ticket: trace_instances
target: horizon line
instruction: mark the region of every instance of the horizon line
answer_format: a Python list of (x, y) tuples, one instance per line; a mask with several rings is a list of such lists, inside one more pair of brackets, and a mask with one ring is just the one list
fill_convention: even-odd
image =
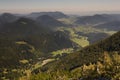
[(79, 12), (73, 11), (74, 12), (70, 11), (64, 11), (56, 10), (52, 10), (38, 11), (27, 11), (25, 12), (21, 11), (17, 12), (19, 11), (15, 12), (17, 11), (14, 12), (10, 10), (6, 11), (0, 11), (0, 14), (8, 13), (15, 14), (28, 14), (33, 13), (46, 12), (61, 12), (65, 14), (77, 15), (84, 14), (84, 15), (91, 14), (91, 15), (98, 14), (120, 14), (120, 11), (77, 11)]

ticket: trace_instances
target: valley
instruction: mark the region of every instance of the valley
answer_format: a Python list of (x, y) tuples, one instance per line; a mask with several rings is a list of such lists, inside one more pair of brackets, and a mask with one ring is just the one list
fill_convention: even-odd
[[(105, 74), (105, 78), (111, 78), (116, 79), (120, 78), (119, 75), (120, 74), (118, 69), (115, 68), (119, 68), (119, 64), (120, 54), (119, 56), (120, 40), (119, 42), (120, 35), (119, 20), (115, 18), (113, 20), (113, 15), (105, 15), (81, 16), (73, 16), (65, 14), (61, 12), (39, 12), (37, 13), (33, 13), (23, 16), (17, 16), (13, 14), (9, 13), (5, 13), (0, 15), (0, 80), (71, 80), (78, 80), (76, 79), (87, 80), (89, 77), (92, 80), (96, 78), (99, 78)], [(111, 77), (112, 73), (110, 74), (109, 72), (111, 69), (115, 69), (116, 73), (115, 75)], [(99, 66), (101, 71), (102, 72), (96, 70)], [(108, 61), (107, 63), (106, 57), (107, 55)], [(94, 76), (91, 75), (93, 74)]]

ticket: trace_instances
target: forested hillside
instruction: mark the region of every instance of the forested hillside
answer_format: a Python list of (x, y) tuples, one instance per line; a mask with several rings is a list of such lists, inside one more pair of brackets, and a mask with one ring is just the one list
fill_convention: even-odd
[[(74, 77), (78, 79), (83, 77), (83, 79), (83, 80), (87, 80), (85, 78), (87, 78), (91, 80), (97, 78), (103, 78), (108, 80), (113, 78), (118, 79), (119, 79), (119, 63), (120, 65), (119, 61), (114, 61), (120, 59), (119, 53), (120, 55), (120, 31), (109, 38), (106, 39), (94, 44), (84, 48), (81, 50), (77, 52), (71, 54), (67, 56), (62, 58), (62, 59), (56, 61), (48, 64), (44, 66), (40, 69), (43, 73), (43, 74), (39, 74), (38, 76), (41, 76), (46, 73), (46, 72), (50, 72), (50, 74), (54, 74), (58, 73), (58, 75), (54, 75), (57, 77), (59, 75), (64, 79), (65, 77), (65, 80), (69, 79), (69, 77), (72, 77), (74, 80)], [(95, 66), (100, 66), (100, 70), (103, 71), (99, 73), (99, 71), (95, 71)], [(81, 70), (84, 70), (85, 68), (85, 71), (81, 72)], [(35, 73), (38, 73), (38, 71), (35, 71)], [(49, 77), (51, 76), (45, 75)], [(71, 72), (74, 71), (75, 69), (75, 72)], [(51, 72), (54, 71), (54, 73)], [(110, 70), (113, 69), (112, 71)], [(62, 76), (65, 75), (64, 77)], [(114, 75), (114, 71), (115, 73)], [(41, 78), (43, 77), (39, 77)], [(53, 78), (55, 78), (54, 76)], [(118, 69), (115, 69), (116, 68)], [(103, 72), (104, 71), (106, 72)]]

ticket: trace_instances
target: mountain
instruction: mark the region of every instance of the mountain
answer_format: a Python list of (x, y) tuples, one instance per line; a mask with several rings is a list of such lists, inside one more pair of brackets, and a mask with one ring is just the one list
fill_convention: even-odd
[(61, 22), (57, 20), (52, 17), (47, 15), (42, 15), (44, 16), (39, 16), (36, 20), (36, 21), (38, 24), (42, 24), (44, 26), (51, 28), (64, 26), (66, 25)]
[(12, 22), (18, 19), (18, 17), (13, 15), (14, 14), (6, 13), (2, 13), (4, 14), (0, 15), (0, 24), (1, 26), (6, 23), (11, 22)]
[(99, 15), (98, 14), (91, 16), (87, 16), (79, 17), (77, 21), (75, 23), (82, 25), (92, 25), (104, 23), (112, 20), (111, 19), (109, 16)]
[(93, 63), (97, 63), (95, 62), (99, 61), (99, 59), (103, 57), (103, 55), (104, 51), (111, 52), (118, 52), (119, 55), (120, 51), (120, 40), (119, 42), (120, 38), (120, 30), (119, 32), (115, 34), (110, 37), (99, 42), (86, 47), (79, 51), (71, 54), (65, 57), (63, 57), (63, 58), (52, 63), (46, 64), (48, 65), (43, 66), (41, 70), (43, 71), (50, 70), (48, 71), (54, 70), (52, 71), (59, 70), (63, 70), (61, 69), (66, 70), (70, 70), (70, 71), (81, 66), (85, 64)]
[(18, 35), (16, 34), (20, 35), (24, 35), (37, 34), (45, 32), (45, 30), (41, 25), (37, 26), (39, 25), (36, 25), (35, 21), (27, 18), (21, 18), (11, 23), (7, 23), (3, 25), (3, 26), (0, 30), (1, 32), (6, 33), (10, 35), (10, 34), (13, 35)]
[(78, 35), (84, 36), (88, 37), (88, 42), (89, 40), (90, 44), (92, 44), (96, 42), (100, 42), (99, 41), (104, 39), (108, 37), (109, 35), (105, 33), (91, 33), (85, 34), (81, 32), (77, 32)]
[(40, 16), (45, 15), (46, 15), (50, 16), (56, 19), (63, 18), (69, 17), (68, 16), (61, 12), (35, 12), (30, 14), (27, 16), (32, 18), (35, 19)]
[[(51, 55), (51, 54), (48, 53), (61, 49), (72, 47), (73, 42), (66, 37), (68, 36), (64, 33), (59, 31), (55, 32), (54, 32), (43, 26), (42, 26), (39, 24), (38, 26), (35, 21), (27, 18), (21, 18), (13, 22), (4, 24), (4, 25), (0, 30), (0, 60), (0, 64), (2, 64), (0, 68), (3, 67), (15, 67), (19, 65), (20, 65), (20, 60), (25, 60), (23, 59), (30, 61), (28, 60), (33, 59), (37, 57), (47, 57)], [(5, 61), (5, 65), (4, 63)]]
[(113, 21), (105, 23), (98, 25), (93, 27), (100, 29), (105, 29), (110, 30), (119, 31), (120, 29), (120, 21)]
[(106, 17), (110, 17), (113, 21), (120, 21), (120, 14), (101, 14)]
[(20, 62), (20, 60), (28, 60), (29, 62), (30, 59), (34, 59), (36, 57), (34, 53), (32, 51), (32, 47), (27, 43), (23, 41), (22, 40), (20, 44), (19, 40), (17, 43), (17, 40), (11, 39), (14, 37), (10, 36), (8, 37), (7, 35), (1, 34), (0, 35), (0, 68), (2, 71), (2, 68), (8, 68), (6, 69), (16, 68), (21, 65), (22, 65)]
[[(34, 21), (26, 18), (21, 18), (13, 22), (4, 24), (2, 28), (0, 30), (0, 43), (1, 41), (0, 48), (1, 52), (0, 53), (1, 57), (0, 58), (1, 63), (0, 61), (1, 65), (2, 64), (1, 67), (15, 67), (21, 64), (18, 62), (23, 59), (29, 59), (27, 60), (35, 58), (36, 54), (34, 54), (34, 52), (29, 51), (31, 50), (31, 46), (35, 47), (34, 43), (33, 45), (30, 43), (26, 41), (28, 40), (24, 38), (27, 38), (29, 36), (34, 39), (33, 36), (34, 35), (40, 34), (45, 31), (41, 26), (41, 28), (36, 25)], [(6, 64), (2, 63), (5, 62), (8, 64)], [(38, 37), (39, 39), (39, 36)]]

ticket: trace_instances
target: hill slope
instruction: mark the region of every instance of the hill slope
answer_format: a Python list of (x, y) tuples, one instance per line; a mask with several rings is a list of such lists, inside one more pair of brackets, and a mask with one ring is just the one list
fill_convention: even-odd
[(120, 21), (111, 21), (113, 22), (109, 22), (95, 26), (95, 28), (102, 29), (112, 30), (119, 31), (120, 29)]
[[(25, 59), (34, 59), (37, 55), (37, 57), (41, 57), (50, 55), (49, 53), (53, 51), (61, 49), (66, 48), (72, 47), (73, 42), (71, 41), (67, 38), (65, 33), (59, 31), (55, 32), (52, 31), (48, 29), (43, 26), (39, 25), (36, 24), (36, 22), (30, 19), (25, 18), (21, 18), (16, 21), (11, 23), (9, 23), (5, 24), (0, 30), (0, 43), (1, 41), (0, 47), (1, 51), (0, 53), (1, 65), (2, 63), (1, 67), (5, 67), (6, 65), (10, 65), (14, 66), (20, 63), (19, 62), (18, 60)], [(4, 65), (4, 61), (9, 64)], [(13, 61), (13, 65), (12, 63)]]
[(112, 20), (111, 19), (111, 18), (107, 16), (99, 15), (95, 15), (93, 16), (87, 16), (79, 17), (77, 21), (75, 23), (82, 25), (91, 25), (104, 23)]
[(98, 60), (99, 62), (100, 57), (101, 59), (103, 55), (102, 53), (105, 51), (111, 52), (115, 52), (115, 51), (119, 53), (120, 51), (120, 40), (119, 42), (120, 38), (120, 30), (119, 32), (115, 34), (109, 38), (108, 38), (97, 43), (87, 47), (83, 48), (81, 51), (77, 52), (74, 53), (62, 58), (62, 59), (47, 65), (46, 65), (43, 67), (42, 68), (43, 71), (47, 69), (49, 70), (53, 69), (51, 70), (57, 70), (55, 69), (60, 70), (58, 69), (62, 70), (60, 69), (67, 70), (71, 70), (83, 65), (83, 64), (96, 63)]
[(6, 13), (2, 13), (4, 14), (0, 15), (0, 28), (5, 24), (9, 22), (12, 22), (18, 19), (18, 17), (13, 15), (14, 14)]
[(36, 21), (38, 24), (42, 24), (43, 26), (48, 27), (53, 29), (55, 27), (59, 27), (64, 26), (66, 25), (61, 22), (57, 20), (52, 17), (47, 15), (45, 15), (38, 17), (36, 20)]

